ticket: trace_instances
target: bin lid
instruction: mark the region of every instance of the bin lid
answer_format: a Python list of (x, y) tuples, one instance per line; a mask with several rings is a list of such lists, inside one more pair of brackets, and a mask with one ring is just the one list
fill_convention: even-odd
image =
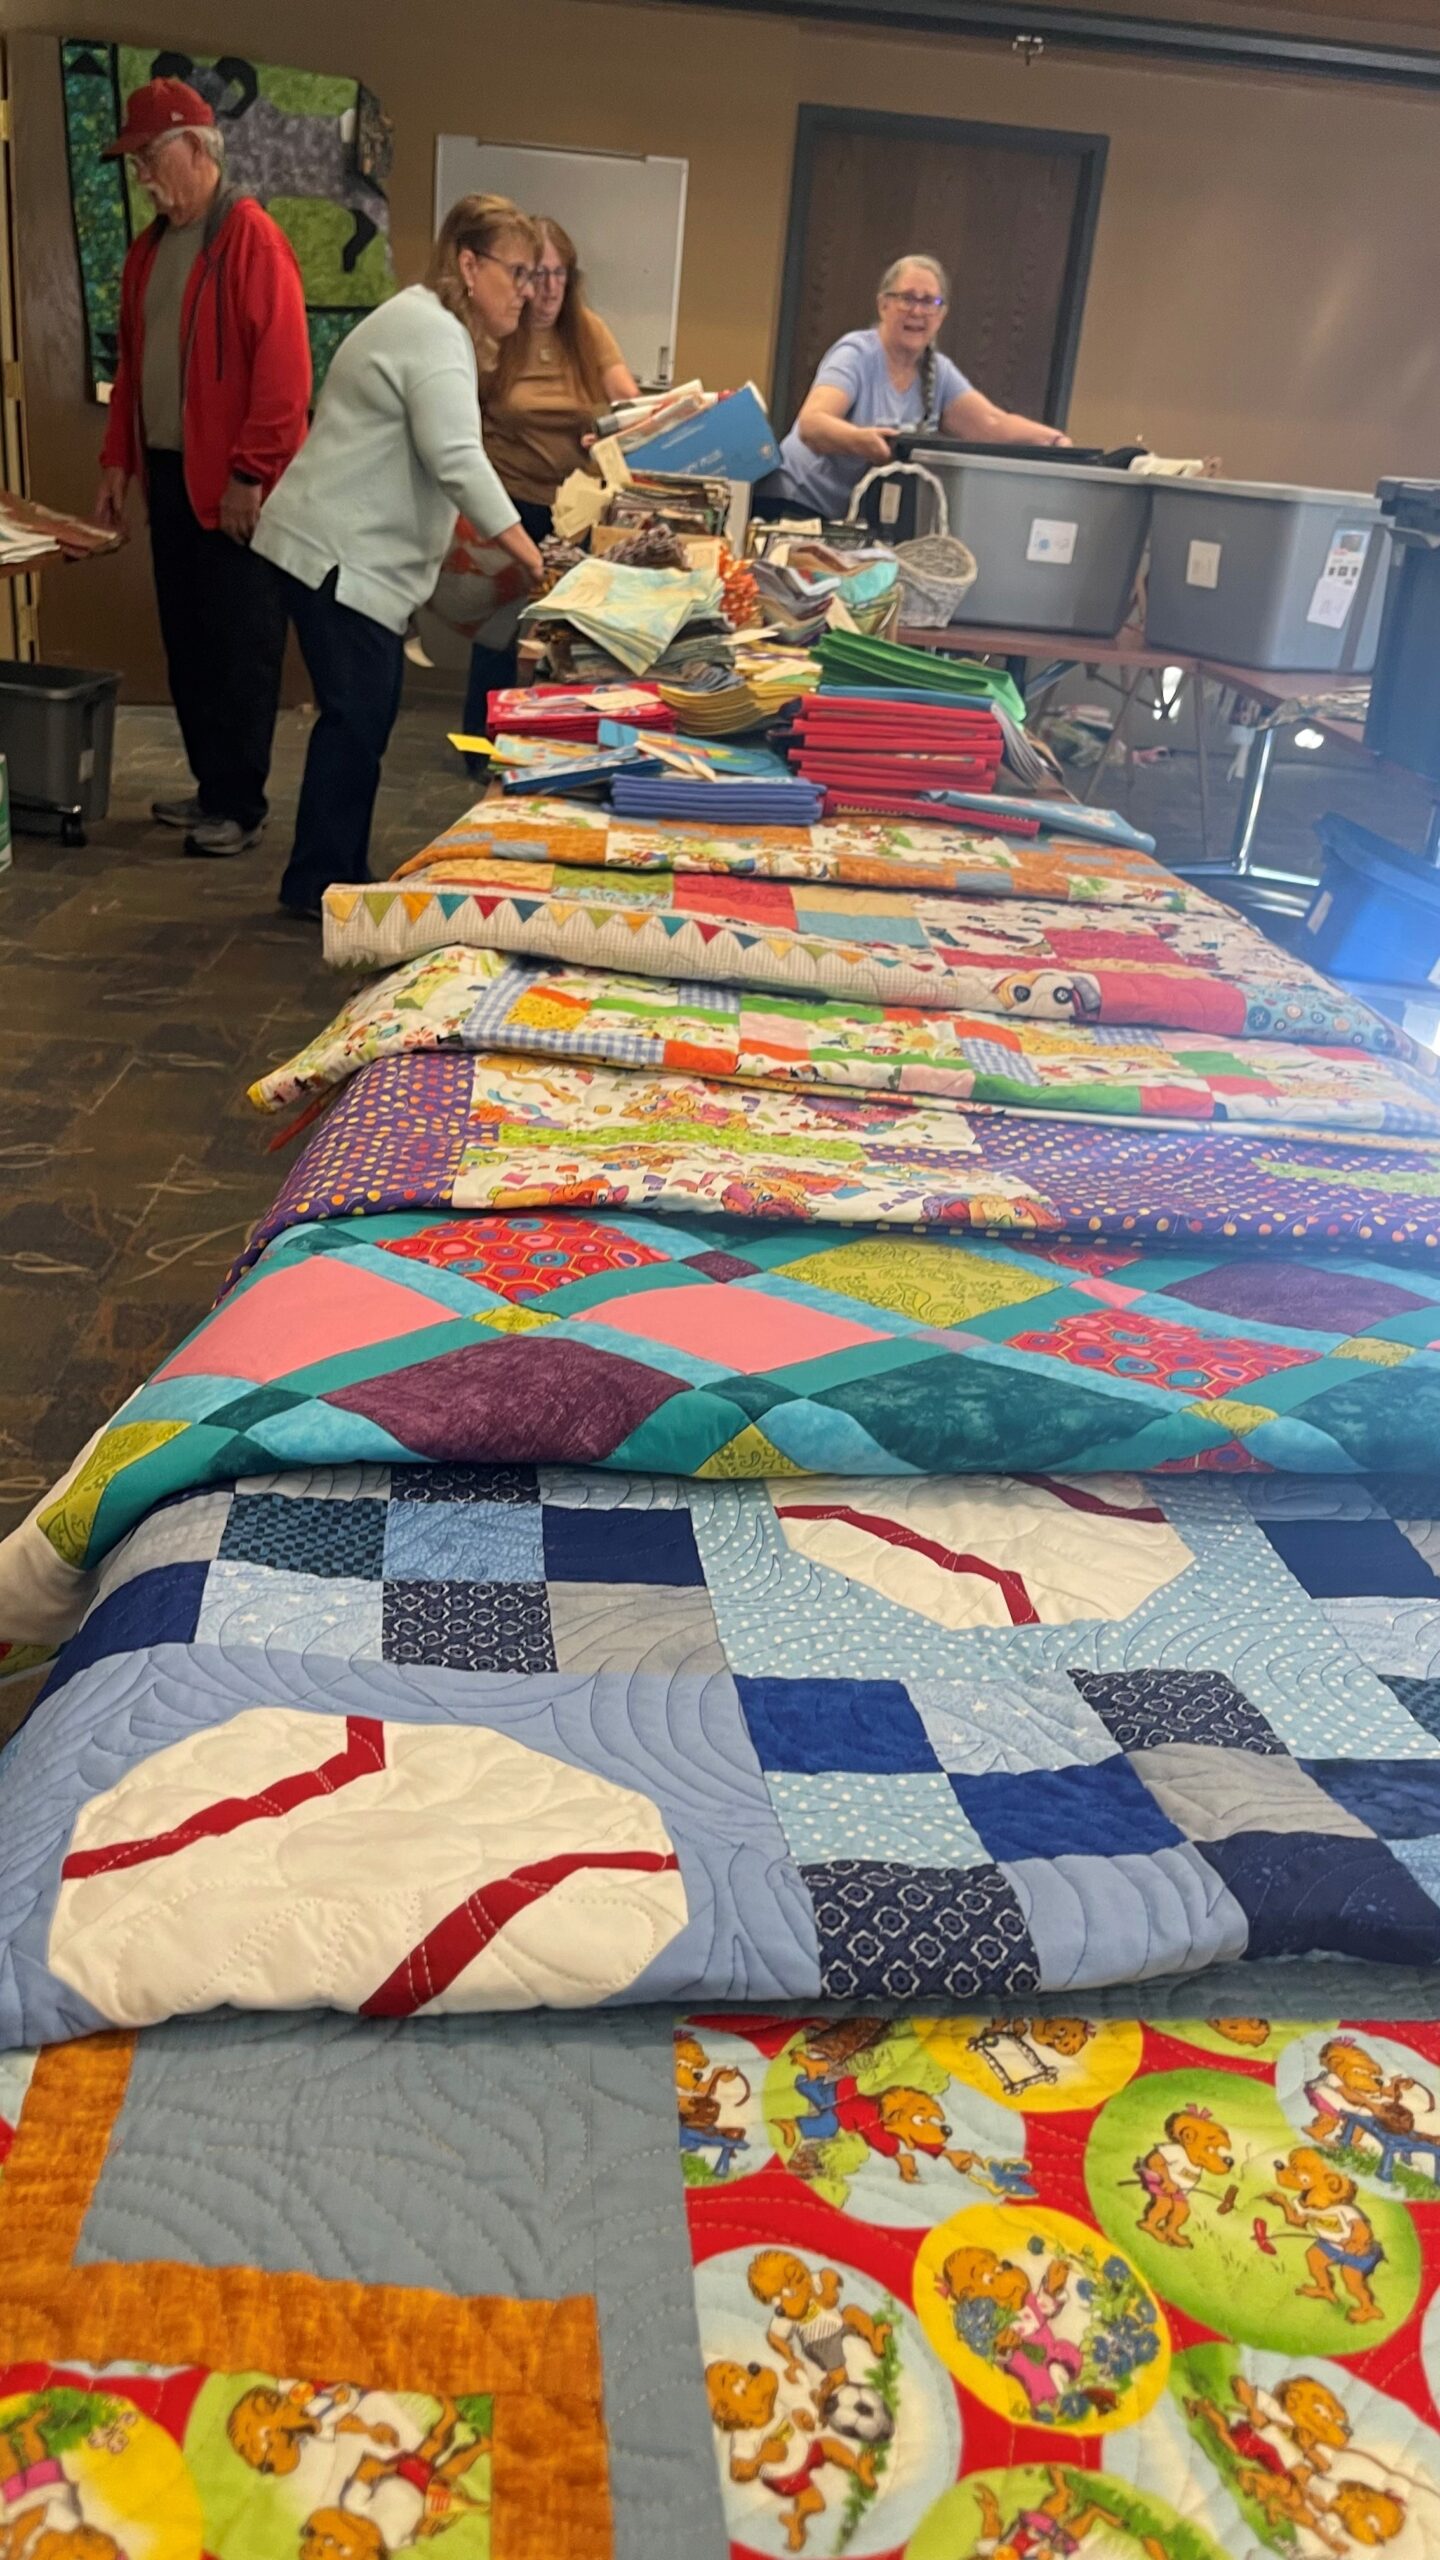
[[(915, 439), (910, 445), (908, 457), (931, 468), (950, 466), (968, 473), (1016, 475), (1069, 483), (1087, 482), (1131, 489), (1149, 501), (1150, 492), (1163, 484), (1147, 476), (1131, 475), (1127, 470), (1069, 459), (1060, 448), (1036, 458), (1032, 449), (1025, 459), (996, 453), (992, 447), (983, 453), (942, 440)], [(1371, 512), (1379, 512), (1376, 500), (1365, 501)]]
[(1033, 463), (1038, 461), (1067, 469), (1102, 468), (1114, 472), (1128, 472), (1131, 461), (1145, 454), (1146, 448), (1134, 445), (1115, 451), (1077, 446), (1038, 448), (1032, 443), (950, 438), (924, 429), (900, 434), (895, 440), (896, 458), (907, 459), (916, 452), (956, 459)]
[(1157, 501), (1164, 500), (1221, 497), (1259, 500), (1274, 503), (1316, 503), (1337, 507), (1373, 519), (1381, 512), (1379, 498), (1369, 493), (1312, 488), (1300, 485), (1253, 483), (1215, 479), (1159, 477), (1152, 482)]
[(1440, 534), (1440, 482), (1403, 479), (1383, 479), (1377, 485), (1377, 497), (1383, 511), (1398, 527), (1430, 534)]

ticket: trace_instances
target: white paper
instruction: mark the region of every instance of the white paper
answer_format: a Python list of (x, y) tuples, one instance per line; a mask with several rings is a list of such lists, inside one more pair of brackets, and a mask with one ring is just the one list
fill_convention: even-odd
[(1311, 933), (1319, 932), (1333, 906), (1333, 894), (1328, 888), (1321, 891), (1312, 906), (1305, 920), (1305, 929)]
[(1069, 565), (1074, 559), (1078, 529), (1078, 522), (1038, 518), (1032, 521), (1026, 553), (1027, 562), (1051, 565)]
[(1215, 542), (1192, 540), (1188, 550), (1186, 584), (1192, 587), (1214, 590), (1218, 588), (1223, 545)]
[(1369, 527), (1336, 529), (1321, 575), (1315, 585), (1307, 617), (1307, 623), (1335, 630), (1343, 629), (1355, 600), (1370, 542)]

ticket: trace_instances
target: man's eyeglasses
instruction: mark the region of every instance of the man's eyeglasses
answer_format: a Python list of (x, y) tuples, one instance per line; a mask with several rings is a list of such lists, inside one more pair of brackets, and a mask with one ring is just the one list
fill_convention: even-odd
[(945, 296), (938, 294), (925, 295), (913, 292), (899, 292), (891, 290), (884, 298), (900, 303), (908, 310), (924, 313), (937, 311), (945, 308)]

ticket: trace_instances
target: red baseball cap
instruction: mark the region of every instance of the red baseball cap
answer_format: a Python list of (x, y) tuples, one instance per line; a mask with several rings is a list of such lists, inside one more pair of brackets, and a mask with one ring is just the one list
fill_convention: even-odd
[(169, 134), (185, 128), (214, 126), (216, 119), (212, 107), (195, 88), (176, 78), (158, 78), (138, 89), (129, 98), (125, 123), (116, 138), (102, 149), (101, 158), (108, 161), (143, 149)]

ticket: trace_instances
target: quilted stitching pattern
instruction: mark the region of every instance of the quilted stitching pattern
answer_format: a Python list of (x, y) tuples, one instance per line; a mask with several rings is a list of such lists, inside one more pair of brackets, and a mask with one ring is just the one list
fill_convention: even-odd
[[(602, 1997), (776, 1993), (837, 1998), (1019, 2000), (1118, 1975), (1320, 1949), (1424, 1964), (1440, 1959), (1440, 1763), (1429, 1680), (1377, 1679), (1334, 1618), (1357, 1607), (1406, 1619), (1431, 1540), (1410, 1481), (1356, 1490), (1129, 1479), (816, 1484), (710, 1485), (570, 1471), (390, 1468), (267, 1483), (193, 1497), (204, 1529), (187, 1541), (183, 1501), (155, 1516), (155, 1553), (208, 1545), (214, 1558), (150, 1563), (150, 1528), (132, 1533), (38, 1714), (11, 1748), (0, 1806), (0, 1935), (14, 1966), (0, 2015), (14, 2040), (94, 2022), (85, 1995), (44, 1970), (57, 1892), (68, 1909), (96, 1843), (144, 1839), (150, 1756), (168, 1754), (153, 1822), (192, 1847), (124, 1852), (104, 1982), (118, 1984), (185, 1909), (184, 1935), (207, 1949), (209, 1998), (224, 1997), (228, 1955), (204, 1909), (223, 1872), (205, 1841), (210, 1797), (255, 1799), (233, 1855), (272, 1838), (299, 1886), (317, 1766), (347, 1770), (345, 1731), (380, 1737), (349, 1773), (369, 1784), (437, 1724), (509, 1736), (534, 1756), (504, 1837), (517, 1870), (554, 1853), (567, 1768), (593, 1770), (659, 1808), (684, 1890), (684, 1925)], [(271, 1721), (254, 1771), (207, 1783), (199, 1745), (260, 1704)], [(464, 1996), (463, 1965), (447, 1979), (425, 1971), (419, 2003)], [(342, 1779), (335, 1802), (359, 1845), (366, 1797)], [(1363, 1506), (1347, 1576), (1336, 1502)], [(538, 1560), (531, 1579), (497, 1578), (517, 1558)], [(319, 1568), (231, 1553), (235, 1543)], [(346, 1856), (384, 1860), (381, 1835)], [(333, 1978), (317, 1950), (312, 1997)], [(329, 1569), (367, 1557), (372, 1578)]]

